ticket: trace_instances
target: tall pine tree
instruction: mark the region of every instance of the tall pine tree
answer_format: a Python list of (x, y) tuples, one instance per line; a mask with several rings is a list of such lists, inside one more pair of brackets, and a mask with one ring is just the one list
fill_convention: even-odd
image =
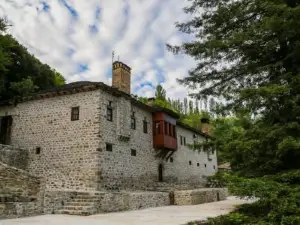
[[(180, 31), (194, 36), (195, 40), (185, 43), (180, 46), (167, 46), (175, 53), (183, 53), (195, 58), (197, 66), (190, 70), (189, 76), (178, 81), (194, 90), (192, 97), (212, 96), (223, 97), (226, 101), (224, 110), (256, 116), (254, 120), (243, 125), (244, 132), (225, 144), (231, 154), (230, 159), (233, 171), (240, 176), (230, 179), (232, 190), (242, 196), (255, 196), (261, 199), (253, 206), (237, 212), (243, 215), (229, 216), (211, 223), (212, 224), (288, 224), (293, 225), (300, 224), (300, 88), (300, 0), (239, 0), (235, 1), (221, 0), (190, 0), (191, 4), (184, 11), (192, 16), (191, 20), (176, 24)], [(203, 89), (193, 89), (198, 85)]]

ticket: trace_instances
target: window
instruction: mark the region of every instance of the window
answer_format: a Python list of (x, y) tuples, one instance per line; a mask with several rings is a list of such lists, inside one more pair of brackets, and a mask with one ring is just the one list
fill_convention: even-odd
[(41, 147), (36, 147), (36, 154), (40, 154), (41, 150)]
[(173, 137), (176, 138), (176, 126), (173, 125)]
[(213, 169), (215, 169), (215, 165), (214, 164)]
[(173, 136), (172, 131), (172, 126), (173, 125), (169, 124), (169, 135), (172, 137)]
[(136, 127), (136, 121), (135, 114), (136, 113), (132, 112), (131, 119), (131, 129), (134, 129), (135, 131)]
[(72, 107), (71, 112), (71, 121), (79, 120), (79, 107)]
[(161, 133), (161, 122), (160, 121), (156, 121), (154, 124), (154, 135), (160, 135)]
[(148, 133), (148, 124), (146, 120), (146, 117), (143, 122), (143, 131), (144, 133)]
[(197, 163), (197, 167), (201, 166), (199, 165), (201, 164)]
[(164, 123), (165, 134), (168, 135), (168, 124), (169, 123), (165, 122)]
[(189, 165), (192, 165), (192, 161), (189, 161)]
[(110, 151), (111, 153), (113, 146), (112, 148), (112, 144), (108, 143), (106, 143), (106, 151)]
[(173, 157), (170, 157), (170, 162), (173, 163)]
[(182, 145), (186, 145), (186, 138), (182, 136), (180, 136), (180, 144)]
[(131, 156), (136, 156), (136, 150), (135, 149), (131, 149)]
[(205, 169), (207, 167), (206, 163), (205, 165)]
[(113, 114), (112, 103), (110, 100), (109, 103), (107, 107), (107, 113), (106, 117), (108, 121), (113, 121)]

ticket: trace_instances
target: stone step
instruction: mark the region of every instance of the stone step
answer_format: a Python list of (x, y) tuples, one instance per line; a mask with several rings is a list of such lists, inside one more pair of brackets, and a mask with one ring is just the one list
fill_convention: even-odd
[(86, 192), (88, 193), (78, 193), (77, 192), (76, 197), (84, 197), (82, 198), (89, 197), (95, 197), (100, 195), (100, 193), (92, 193)]
[(73, 210), (61, 209), (63, 210), (58, 210), (58, 214), (64, 214), (73, 215), (88, 216), (94, 214), (90, 211), (80, 210)]
[(69, 202), (97, 202), (95, 201), (99, 200), (94, 198), (88, 199), (74, 198)]
[(95, 201), (91, 202), (74, 201), (69, 201), (71, 202), (66, 202), (64, 206), (64, 207), (71, 206), (91, 206), (94, 202), (95, 204)]
[(66, 206), (63, 207), (63, 210), (80, 211), (88, 211), (92, 209), (93, 209), (93, 205), (89, 204), (91, 205), (85, 206), (76, 206), (72, 205)]

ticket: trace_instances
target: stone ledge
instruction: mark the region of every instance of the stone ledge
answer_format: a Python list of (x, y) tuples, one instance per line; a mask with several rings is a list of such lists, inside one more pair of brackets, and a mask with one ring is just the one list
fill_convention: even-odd
[(204, 188), (202, 189), (189, 190), (181, 191), (174, 191), (174, 204), (177, 205), (194, 205), (212, 202), (220, 201), (225, 200), (228, 195), (228, 189), (226, 188)]

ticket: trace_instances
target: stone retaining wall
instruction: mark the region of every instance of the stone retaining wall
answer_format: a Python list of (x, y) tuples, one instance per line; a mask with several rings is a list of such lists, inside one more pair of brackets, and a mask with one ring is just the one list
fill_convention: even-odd
[(25, 171), (9, 166), (0, 162), (0, 218), (12, 218), (28, 216), (37, 215), (42, 213), (41, 200), (40, 183), (39, 179), (30, 175)]
[(66, 203), (76, 196), (77, 192), (69, 191), (47, 191), (44, 193), (43, 202), (43, 212), (46, 214), (54, 214), (58, 213), (59, 209), (60, 211)]
[(42, 209), (39, 201), (35, 201), (33, 202), (0, 202), (0, 219), (7, 219), (23, 217), (38, 215), (42, 214)]
[(170, 205), (169, 193), (165, 192), (117, 192), (113, 193), (105, 192), (100, 195), (100, 199), (97, 212), (112, 212), (125, 211), (142, 209), (147, 208), (158, 207)]
[(5, 145), (0, 144), (0, 162), (1, 162), (10, 166), (24, 170), (27, 170), (28, 164), (28, 159), (29, 155), (27, 150), (14, 147), (13, 146)]
[(30, 175), (26, 172), (13, 167), (11, 167), (7, 165), (0, 162), (0, 197), (5, 197), (9, 199), (15, 199), (9, 201), (16, 201), (20, 198), (36, 199), (38, 196), (40, 189), (40, 183), (39, 179)]
[(207, 203), (212, 202), (225, 200), (228, 195), (228, 191), (227, 188), (204, 188), (202, 189), (189, 190), (181, 191), (174, 191), (174, 204), (177, 205), (193, 205)]

